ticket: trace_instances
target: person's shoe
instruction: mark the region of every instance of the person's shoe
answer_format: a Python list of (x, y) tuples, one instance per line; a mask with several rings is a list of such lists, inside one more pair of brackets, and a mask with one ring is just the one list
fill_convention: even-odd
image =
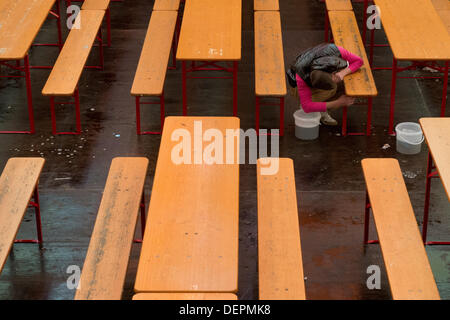
[(330, 116), (328, 112), (321, 112), (321, 118), (320, 120), (322, 124), (330, 126), (334, 126), (338, 125), (338, 123), (335, 119)]

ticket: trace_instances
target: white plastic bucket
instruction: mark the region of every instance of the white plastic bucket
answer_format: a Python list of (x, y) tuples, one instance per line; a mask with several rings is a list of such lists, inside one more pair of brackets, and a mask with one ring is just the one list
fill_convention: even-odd
[(395, 129), (397, 142), (396, 145), (397, 152), (404, 154), (416, 154), (420, 153), (422, 144), (424, 140), (423, 133), (419, 124), (412, 122), (404, 122), (398, 124)]
[(295, 121), (295, 136), (300, 139), (305, 140), (313, 140), (319, 137), (319, 128), (321, 115), (320, 112), (304, 113), (303, 109), (299, 109), (293, 114)]

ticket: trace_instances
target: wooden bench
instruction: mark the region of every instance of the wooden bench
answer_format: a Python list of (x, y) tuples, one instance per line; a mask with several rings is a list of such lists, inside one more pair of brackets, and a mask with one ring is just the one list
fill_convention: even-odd
[(258, 251), (259, 273), (259, 300), (305, 300), (305, 290), (301, 246), (296, 193), (293, 160), (285, 158), (271, 158), (271, 161), (279, 161), (278, 173), (270, 175), (266, 174), (261, 170), (266, 166), (268, 158), (258, 159), (257, 167), (258, 215)]
[(346, 76), (344, 79), (345, 91), (346, 95), (359, 98), (367, 97), (368, 101), (366, 132), (356, 133), (347, 133), (347, 107), (343, 108), (342, 135), (371, 135), (372, 105), (373, 99), (378, 93), (375, 83), (360, 34), (356, 19), (353, 11), (330, 11), (328, 13), (335, 44), (344, 48), (352, 53), (357, 55), (362, 58), (364, 62), (362, 67), (354, 73)]
[[(175, 60), (176, 55), (174, 41), (174, 32), (178, 14), (177, 11), (153, 11), (150, 20), (146, 36), (132, 87), (130, 95), (135, 96), (137, 133), (138, 135), (145, 134), (161, 134), (164, 123), (165, 114), (164, 109), (164, 85), (169, 57), (172, 45), (172, 56)], [(141, 112), (140, 110), (141, 104), (160, 104), (160, 113), (161, 131), (141, 131)], [(141, 102), (141, 97), (159, 97), (159, 102)], [(176, 62), (174, 59), (174, 66), (176, 66)]]
[(277, 0), (254, 0), (254, 11), (279, 11), (279, 1)]
[[(10, 158), (7, 163), (0, 177), (0, 272), (2, 270), (12, 246), (14, 242), (42, 243), (42, 235), (39, 198), (38, 189), (38, 182), (45, 160), (42, 158)], [(15, 240), (21, 222), (27, 209), (31, 205), (35, 210), (38, 240)]]
[(370, 208), (374, 218), (393, 299), (399, 300), (426, 299), (440, 299), (438, 291), (421, 237), (413, 210), (398, 161), (394, 159), (362, 159), (362, 166), (367, 189), (364, 229), (364, 243), (377, 243), (377, 240), (368, 241), (369, 227)]
[(80, 280), (80, 287), (76, 290), (75, 300), (120, 300), (122, 295), (128, 263), (139, 212), (141, 212), (141, 221), (142, 233), (144, 232), (145, 222), (144, 185), (149, 160), (145, 158), (115, 158), (112, 162), (90, 242)]
[(328, 11), (350, 11), (354, 10), (352, 5), (351, 0), (325, 0), (326, 9), (325, 10), (325, 42), (327, 42), (331, 39), (329, 39), (330, 24), (329, 25)]
[[(100, 62), (100, 66), (85, 67), (88, 68), (98, 68), (103, 70), (103, 50), (100, 27), (105, 13), (103, 10), (81, 10), (79, 14), (81, 18), (80, 29), (72, 29), (69, 34), (61, 52), (42, 91), (43, 96), (50, 96), (50, 104), (52, 120), (52, 131), (54, 135), (59, 134), (81, 134), (80, 108), (78, 83), (90, 52), (96, 38), (99, 42)], [(57, 132), (56, 126), (55, 103), (60, 104), (75, 104), (76, 118), (76, 132)], [(65, 97), (70, 96), (74, 97), (75, 102), (55, 102), (55, 96), (60, 96)]]
[(284, 135), (284, 104), (285, 96), (287, 92), (282, 36), (280, 14), (278, 11), (258, 11), (254, 13), (255, 35), (255, 84), (256, 106), (256, 130), (259, 135), (259, 123), (261, 100), (262, 98), (279, 99), (280, 115), (280, 135)]
[(101, 10), (105, 11), (105, 14), (107, 26), (107, 47), (111, 46), (111, 23), (110, 4), (110, 0), (85, 0), (83, 4), (81, 9), (84, 10)]
[(176, 155), (180, 147), (180, 141), (175, 136), (187, 143), (188, 136), (197, 139), (199, 130), (206, 133), (213, 131), (224, 136), (232, 137), (228, 130), (239, 133), (240, 122), (237, 117), (181, 117), (167, 117), (163, 131), (148, 212), (149, 219), (147, 225), (151, 231), (145, 233), (139, 261), (134, 289), (136, 293), (160, 292), (191, 292), (200, 293), (209, 292), (236, 293), (238, 288), (239, 165), (238, 161), (239, 143), (239, 134), (234, 139), (234, 148), (228, 143), (223, 143), (222, 147), (217, 146), (216, 153), (234, 155), (233, 161), (223, 160), (223, 164), (199, 162), (198, 155), (204, 152), (199, 152), (197, 143), (184, 144), (185, 148), (182, 153), (192, 155), (191, 159), (179, 159)]
[(180, 0), (155, 0), (155, 2), (153, 6), (153, 11), (178, 11), (179, 9), (180, 4)]
[(230, 293), (141, 293), (133, 296), (133, 300), (192, 300), (237, 300), (237, 295)]

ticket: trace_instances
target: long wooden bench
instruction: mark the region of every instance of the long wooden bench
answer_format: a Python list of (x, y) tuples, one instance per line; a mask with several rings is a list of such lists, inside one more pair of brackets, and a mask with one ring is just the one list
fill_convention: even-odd
[(285, 158), (269, 158), (273, 161), (278, 161), (278, 172), (272, 175), (266, 174), (261, 170), (267, 165), (268, 158), (258, 159), (257, 166), (258, 217), (258, 251), (259, 273), (259, 300), (304, 300), (306, 296), (305, 290), (299, 225), (293, 160)]
[(83, 4), (81, 9), (84, 10), (101, 10), (105, 11), (106, 22), (107, 26), (107, 47), (111, 46), (111, 21), (110, 4), (110, 0), (85, 0)]
[[(100, 27), (105, 13), (103, 10), (81, 10), (79, 14), (81, 19), (80, 29), (73, 28), (70, 32), (59, 56), (42, 91), (42, 95), (50, 97), (50, 104), (52, 120), (52, 131), (54, 135), (59, 134), (81, 134), (80, 108), (78, 83), (95, 40), (99, 40), (100, 66), (95, 68), (103, 69), (103, 50)], [(55, 102), (56, 96), (63, 97), (74, 97), (74, 101), (76, 114), (76, 132), (57, 132), (56, 125), (55, 104), (71, 104), (71, 102)]]
[(254, 11), (279, 11), (279, 1), (277, 0), (254, 0)]
[(355, 16), (353, 11), (330, 11), (328, 14), (335, 44), (344, 48), (352, 53), (357, 55), (363, 59), (364, 63), (360, 69), (354, 73), (348, 75), (344, 78), (345, 92), (348, 96), (361, 98), (365, 96), (368, 100), (368, 105), (366, 131), (361, 133), (347, 133), (347, 107), (343, 108), (342, 135), (371, 135), (372, 105), (372, 99), (378, 94), (376, 86), (361, 37)]
[[(164, 123), (165, 114), (164, 109), (164, 85), (169, 57), (172, 45), (172, 56), (175, 58), (174, 32), (178, 14), (178, 11), (153, 11), (151, 15), (149, 25), (132, 87), (130, 95), (135, 96), (137, 133), (138, 135), (145, 134), (161, 134)], [(141, 131), (141, 104), (160, 104), (160, 115), (161, 131)], [(141, 97), (158, 97), (160, 102), (141, 102)]]
[[(45, 160), (42, 158), (11, 158), (8, 161), (0, 177), (0, 272), (2, 270), (12, 246), (14, 242), (23, 242), (42, 243), (42, 235), (39, 198), (38, 191), (38, 182)], [(17, 234), (22, 220), (26, 211), (29, 206), (34, 207), (35, 211), (38, 240), (15, 240)]]
[(188, 300), (186, 301), (193, 300), (237, 300), (237, 295), (230, 293), (141, 293), (133, 296), (133, 300)]
[(362, 166), (367, 189), (364, 234), (364, 243), (377, 243), (377, 240), (368, 241), (370, 208), (373, 215), (385, 265), (393, 299), (400, 300), (425, 299), (440, 299), (439, 294), (424, 246), (399, 164), (396, 159), (362, 159)]
[(141, 225), (143, 234), (145, 223), (145, 209), (143, 193), (148, 164), (148, 158), (124, 158), (113, 159), (96, 220), (83, 268), (78, 289), (75, 295), (75, 300), (120, 300), (122, 295), (128, 263), (139, 212), (141, 212)]
[(178, 11), (180, 6), (180, 0), (155, 0), (155, 2), (153, 6), (153, 11)]
[(259, 135), (259, 123), (261, 100), (262, 98), (279, 99), (280, 113), (280, 135), (284, 135), (284, 108), (285, 96), (287, 92), (282, 36), (280, 14), (278, 11), (255, 11), (254, 16), (255, 40), (255, 84), (256, 106), (256, 130)]
[(325, 34), (325, 42), (327, 42), (331, 39), (329, 39), (330, 24), (329, 25), (328, 11), (350, 11), (354, 10), (352, 5), (351, 0), (325, 0), (325, 6), (326, 4), (325, 13), (325, 28), (324, 26)]

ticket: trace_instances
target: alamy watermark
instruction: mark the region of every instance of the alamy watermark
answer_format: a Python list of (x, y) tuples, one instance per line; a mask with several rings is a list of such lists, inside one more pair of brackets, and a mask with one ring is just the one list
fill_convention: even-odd
[[(245, 131), (242, 129), (226, 129), (225, 132), (216, 128), (210, 128), (203, 131), (203, 124), (201, 120), (196, 120), (194, 124), (193, 132), (183, 128), (175, 129), (171, 134), (171, 141), (176, 143), (171, 150), (171, 159), (173, 163), (177, 165), (186, 164), (203, 165), (201, 164), (211, 165), (216, 164), (220, 165), (225, 164), (256, 164), (258, 158), (264, 158), (261, 169), (261, 175), (272, 175), (277, 173), (279, 168), (279, 129), (274, 129), (270, 130), (270, 146), (271, 154), (269, 159), (268, 150), (268, 145), (269, 135), (267, 130), (261, 129), (258, 136), (255, 129), (249, 129)], [(246, 150), (248, 140), (248, 162), (246, 162), (247, 157)]]

